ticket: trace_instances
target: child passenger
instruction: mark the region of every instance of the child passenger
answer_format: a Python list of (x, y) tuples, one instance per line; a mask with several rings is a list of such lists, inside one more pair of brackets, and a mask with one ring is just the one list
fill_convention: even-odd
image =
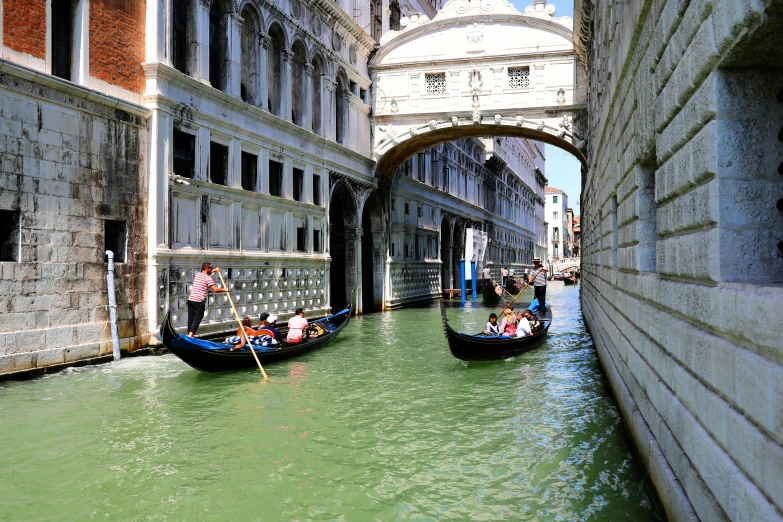
[(500, 328), (497, 322), (497, 316), (495, 313), (491, 313), (488, 320), (484, 333), (491, 335), (500, 335)]

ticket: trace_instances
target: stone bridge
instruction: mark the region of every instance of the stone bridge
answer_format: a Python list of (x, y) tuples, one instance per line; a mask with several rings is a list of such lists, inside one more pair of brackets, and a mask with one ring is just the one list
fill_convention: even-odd
[(574, 50), (571, 18), (554, 18), (555, 8), (542, 0), (537, 0), (521, 14), (507, 0), (450, 0), (432, 21), (413, 15), (402, 31), (386, 33), (370, 65), (373, 82), (373, 151), (377, 172), (392, 175), (400, 164), (417, 151), (454, 139), (477, 136), (515, 136), (547, 142), (571, 152), (584, 164), (584, 142), (574, 129), (574, 120), (586, 108), (587, 96), (585, 71)]

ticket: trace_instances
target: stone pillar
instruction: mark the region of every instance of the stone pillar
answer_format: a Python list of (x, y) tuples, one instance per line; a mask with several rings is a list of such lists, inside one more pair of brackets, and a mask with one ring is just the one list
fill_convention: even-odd
[(227, 37), (228, 47), (227, 51), (228, 61), (226, 84), (226, 93), (237, 98), (241, 98), (241, 32), (243, 19), (235, 12), (228, 15), (227, 32)]
[(261, 35), (259, 37), (259, 43), (260, 43), (257, 61), (258, 67), (258, 83), (257, 102), (259, 107), (269, 110), (268, 97), (268, 77), (267, 73), (268, 55), (268, 47), (270, 44), (270, 39), (268, 35)]
[(336, 127), (335, 123), (336, 119), (336, 82), (329, 78), (323, 76), (324, 88), (324, 98), (322, 101), (322, 113), (324, 117), (322, 120), (323, 137), (332, 140), (336, 140)]
[(390, 23), (389, 18), (390, 14), (389, 9), (389, 0), (382, 0), (382, 35), (385, 35), (390, 29)]
[(305, 63), (305, 74), (304, 81), (303, 104), (304, 106), (302, 112), (302, 128), (309, 130), (312, 130), (312, 116), (313, 118), (312, 110), (313, 104), (312, 99), (314, 91), (312, 85), (314, 68), (311, 64)]
[(197, 3), (195, 17), (195, 64), (193, 74), (194, 78), (204, 83), (209, 83), (209, 11), (213, 0), (199, 0)]
[(352, 216), (346, 216), (345, 244), (346, 274), (346, 295), (349, 299), (352, 291), (356, 288), (356, 294), (353, 301), (355, 313), (359, 312), (357, 303), (361, 303), (361, 293), (360, 280), (358, 277), (361, 264), (361, 240), (363, 232), (361, 228), (355, 228), (356, 219)]
[(454, 274), (453, 269), (453, 251), (454, 245), (452, 241), (447, 241), (445, 247), (446, 245), (446, 259), (442, 259), (444, 270), (444, 278), (443, 285), (445, 289), (452, 289), (453, 287)]
[(159, 62), (168, 65), (172, 65), (170, 54), (167, 50), (168, 47), (166, 39), (167, 29), (166, 18), (166, 0), (149, 0), (147, 3), (147, 11), (145, 23), (145, 62)]
[(294, 54), (289, 50), (285, 50), (282, 52), (283, 60), (283, 65), (284, 71), (283, 80), (281, 88), (281, 101), (280, 99), (282, 117), (288, 121), (292, 121), (292, 65)]

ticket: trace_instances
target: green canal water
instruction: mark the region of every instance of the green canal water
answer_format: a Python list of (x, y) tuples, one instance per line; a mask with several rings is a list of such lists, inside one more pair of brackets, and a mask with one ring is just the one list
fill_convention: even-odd
[[(0, 520), (515, 520), (658, 520), (657, 512), (581, 318), (577, 289), (552, 283), (548, 295), (557, 316), (545, 346), (511, 360), (488, 363), (465, 363), (451, 357), (442, 332), (437, 305), (369, 315), (353, 320), (333, 345), (299, 359), (268, 366), (272, 382), (262, 383), (256, 370), (210, 375), (193, 370), (173, 356), (135, 358), (95, 367), (75, 368), (36, 380), (0, 384)], [(469, 331), (481, 330), (490, 310), (479, 303), (462, 309), (449, 302), (451, 321)]]

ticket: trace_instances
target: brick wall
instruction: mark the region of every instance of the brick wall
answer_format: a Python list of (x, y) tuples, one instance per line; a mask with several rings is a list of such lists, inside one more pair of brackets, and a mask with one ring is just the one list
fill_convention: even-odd
[(116, 107), (118, 101), (63, 83), (62, 90), (34, 82), (34, 75), (6, 64), (0, 84), (0, 210), (20, 212), (21, 254), (17, 262), (0, 262), (0, 287), (4, 297), (0, 302), (0, 374), (49, 366), (111, 353), (106, 292), (105, 220), (125, 221), (127, 228), (127, 262), (116, 266), (116, 288), (121, 346), (127, 348), (146, 341), (149, 328), (146, 317), (146, 170), (144, 165), (147, 136), (145, 119)]
[(3, 44), (16, 51), (29, 54), (40, 59), (45, 59), (46, 53), (46, 0), (3, 0)]
[(780, 520), (783, 516), (783, 313), (783, 254), (777, 244), (783, 237), (783, 214), (774, 207), (783, 194), (783, 145), (778, 134), (783, 126), (783, 56), (768, 47), (783, 36), (779, 0), (634, 0), (614, 2), (575, 1), (576, 14), (593, 20), (588, 50), (590, 95), (588, 124), (589, 169), (583, 189), (582, 219), (583, 311), (624, 416), (669, 517), (675, 520)]
[(144, 76), (141, 64), (144, 60), (145, 28), (145, 18), (144, 3), (133, 0), (90, 0), (90, 75), (106, 82), (137, 93), (144, 92)]

